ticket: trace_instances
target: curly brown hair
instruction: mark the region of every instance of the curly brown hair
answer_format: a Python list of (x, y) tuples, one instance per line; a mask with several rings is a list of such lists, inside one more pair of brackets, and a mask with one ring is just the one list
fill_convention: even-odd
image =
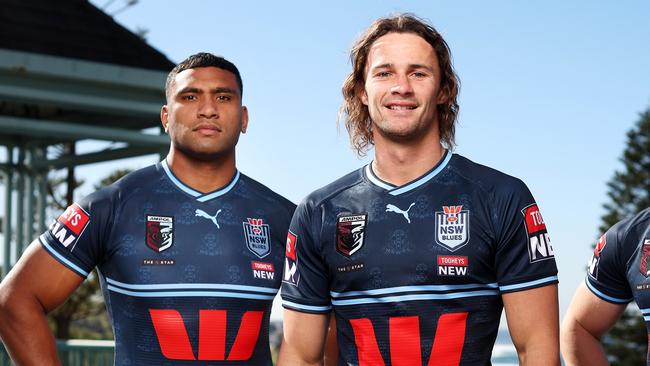
[(453, 148), (455, 144), (455, 126), (459, 109), (457, 98), (460, 87), (460, 82), (453, 68), (449, 47), (437, 30), (413, 14), (400, 14), (395, 16), (377, 19), (357, 41), (351, 50), (350, 55), (352, 66), (352, 71), (347, 77), (342, 88), (344, 99), (340, 112), (339, 120), (343, 119), (350, 136), (350, 141), (359, 156), (364, 156), (369, 145), (373, 145), (372, 124), (367, 106), (363, 104), (359, 97), (364, 88), (365, 80), (365, 72), (369, 51), (373, 43), (379, 38), (389, 33), (412, 33), (420, 36), (431, 45), (437, 56), (441, 72), (440, 87), (445, 96), (445, 102), (438, 106), (438, 113), (440, 140), (449, 148)]

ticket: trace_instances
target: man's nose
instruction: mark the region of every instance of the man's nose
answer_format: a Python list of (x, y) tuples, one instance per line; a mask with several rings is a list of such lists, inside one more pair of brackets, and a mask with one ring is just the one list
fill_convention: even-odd
[(198, 117), (214, 119), (212, 118), (218, 118), (219, 116), (217, 105), (216, 106), (217, 102), (213, 100), (209, 100), (202, 102), (198, 110), (198, 114), (200, 116)]
[(393, 94), (409, 94), (413, 92), (413, 89), (411, 83), (407, 75), (397, 75), (396, 82), (391, 88), (390, 91)]

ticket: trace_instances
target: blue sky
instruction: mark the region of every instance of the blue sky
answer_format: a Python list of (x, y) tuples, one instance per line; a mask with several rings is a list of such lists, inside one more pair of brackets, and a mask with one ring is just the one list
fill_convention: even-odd
[[(574, 1), (515, 2), (511, 1), (330, 1), (324, 2), (290, 1), (261, 2), (245, 0), (227, 2), (200, 0), (142, 0), (136, 5), (117, 15), (116, 20), (129, 29), (147, 28), (147, 41), (176, 62), (197, 51), (219, 53), (239, 65), (244, 81), (244, 102), (250, 109), (249, 132), (239, 140), (238, 168), (296, 202), (313, 190), (368, 162), (370, 158), (358, 159), (349, 147), (344, 126), (337, 131), (337, 113), (341, 100), (340, 87), (349, 70), (348, 51), (356, 38), (375, 18), (397, 12), (411, 12), (430, 21), (449, 43), (462, 84), (460, 96), (460, 123), (457, 129), (457, 153), (525, 180), (536, 198), (549, 229), (559, 265), (561, 311), (565, 310), (576, 286), (582, 279), (606, 199), (606, 183), (621, 166), (619, 159), (625, 146), (625, 135), (638, 119), (638, 114), (650, 106), (650, 25), (647, 20), (649, 1), (604, 2)], [(157, 160), (152, 157), (80, 169), (78, 174), (83, 178), (126, 164), (139, 168)], [(117, 0), (106, 10), (110, 13), (124, 4)], [(107, 0), (91, 0), (101, 7)], [(90, 186), (79, 191), (88, 194)]]

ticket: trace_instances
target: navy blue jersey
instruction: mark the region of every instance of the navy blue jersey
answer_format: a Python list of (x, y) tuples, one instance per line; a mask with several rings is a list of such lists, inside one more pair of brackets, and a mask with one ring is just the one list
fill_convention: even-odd
[(448, 152), (438, 165), (418, 179), (398, 188), (374, 176), (370, 165), (344, 177), (310, 195), (298, 206), (291, 223), (287, 245), (282, 290), (283, 307), (297, 311), (321, 314), (335, 310), (340, 365), (489, 365), (502, 309), (501, 294), (557, 283), (557, 271), (550, 242), (543, 219), (531, 194), (521, 181)]
[(650, 321), (650, 207), (635, 215), (612, 226), (606, 233), (601, 236), (596, 245), (589, 265), (586, 280), (587, 287), (597, 296), (606, 301), (616, 304), (625, 304), (634, 300), (642, 312), (647, 327)]
[(268, 324), (272, 301), (280, 286), (286, 234), (295, 205), (238, 171), (229, 184), (220, 190), (204, 194), (190, 188), (177, 179), (164, 161), (130, 174), (112, 185), (96, 192), (69, 207), (40, 238), (41, 245), (60, 262), (84, 278), (97, 267), (107, 308), (112, 321), (115, 339), (115, 365), (271, 365), (268, 337)]

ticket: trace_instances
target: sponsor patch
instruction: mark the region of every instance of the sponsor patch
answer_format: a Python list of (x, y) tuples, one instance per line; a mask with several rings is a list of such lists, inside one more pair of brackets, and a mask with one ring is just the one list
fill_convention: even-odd
[(142, 264), (144, 266), (168, 266), (175, 265), (175, 260), (173, 259), (143, 259)]
[(600, 259), (600, 255), (606, 244), (606, 236), (604, 233), (599, 239), (594, 249), (592, 257), (588, 265), (588, 271), (589, 275), (595, 279), (599, 278), (598, 277), (598, 270)]
[(289, 230), (287, 238), (285, 254), (285, 260), (283, 282), (285, 282), (297, 286), (300, 278), (300, 276), (297, 270), (297, 261), (298, 261), (296, 249), (297, 249), (297, 236)]
[(647, 278), (650, 274), (650, 266), (648, 262), (649, 262), (650, 258), (650, 239), (644, 239), (644, 241), (641, 250), (642, 251), (640, 261), (640, 271), (643, 276)]
[(467, 274), (469, 264), (467, 256), (437, 256), (438, 275), (445, 276), (466, 276)]
[(251, 264), (252, 269), (254, 278), (269, 280), (273, 280), (275, 272), (274, 265), (271, 263), (260, 262), (256, 261), (252, 261)]
[(270, 230), (269, 225), (263, 223), (263, 219), (247, 218), (247, 222), (243, 222), (244, 231), (247, 247), (249, 250), (259, 258), (264, 258), (271, 252), (270, 237)]
[(156, 215), (146, 215), (146, 245), (156, 252), (160, 253), (170, 248), (173, 244), (173, 225), (174, 221), (173, 217)]
[(365, 237), (365, 231), (367, 223), (367, 213), (362, 214), (357, 214), (340, 216), (337, 220), (336, 233), (336, 250), (344, 256), (349, 257), (360, 250), (363, 246)]
[(440, 245), (453, 252), (461, 248), (469, 242), (469, 210), (463, 210), (461, 205), (455, 205), (451, 206), (442, 206), (442, 211), (435, 212), (435, 241)]
[(337, 271), (340, 273), (351, 272), (355, 271), (362, 270), (366, 267), (364, 263), (352, 263), (354, 264), (349, 264), (342, 266), (337, 267)]
[(75, 203), (73, 203), (53, 222), (49, 229), (52, 236), (62, 245), (72, 251), (79, 238), (88, 225), (90, 220), (90, 216), (82, 207)]
[(542, 216), (536, 204), (532, 204), (522, 209), (521, 212), (524, 217), (524, 222), (528, 239), (529, 262), (532, 263), (548, 259), (554, 258), (554, 253), (546, 227)]

